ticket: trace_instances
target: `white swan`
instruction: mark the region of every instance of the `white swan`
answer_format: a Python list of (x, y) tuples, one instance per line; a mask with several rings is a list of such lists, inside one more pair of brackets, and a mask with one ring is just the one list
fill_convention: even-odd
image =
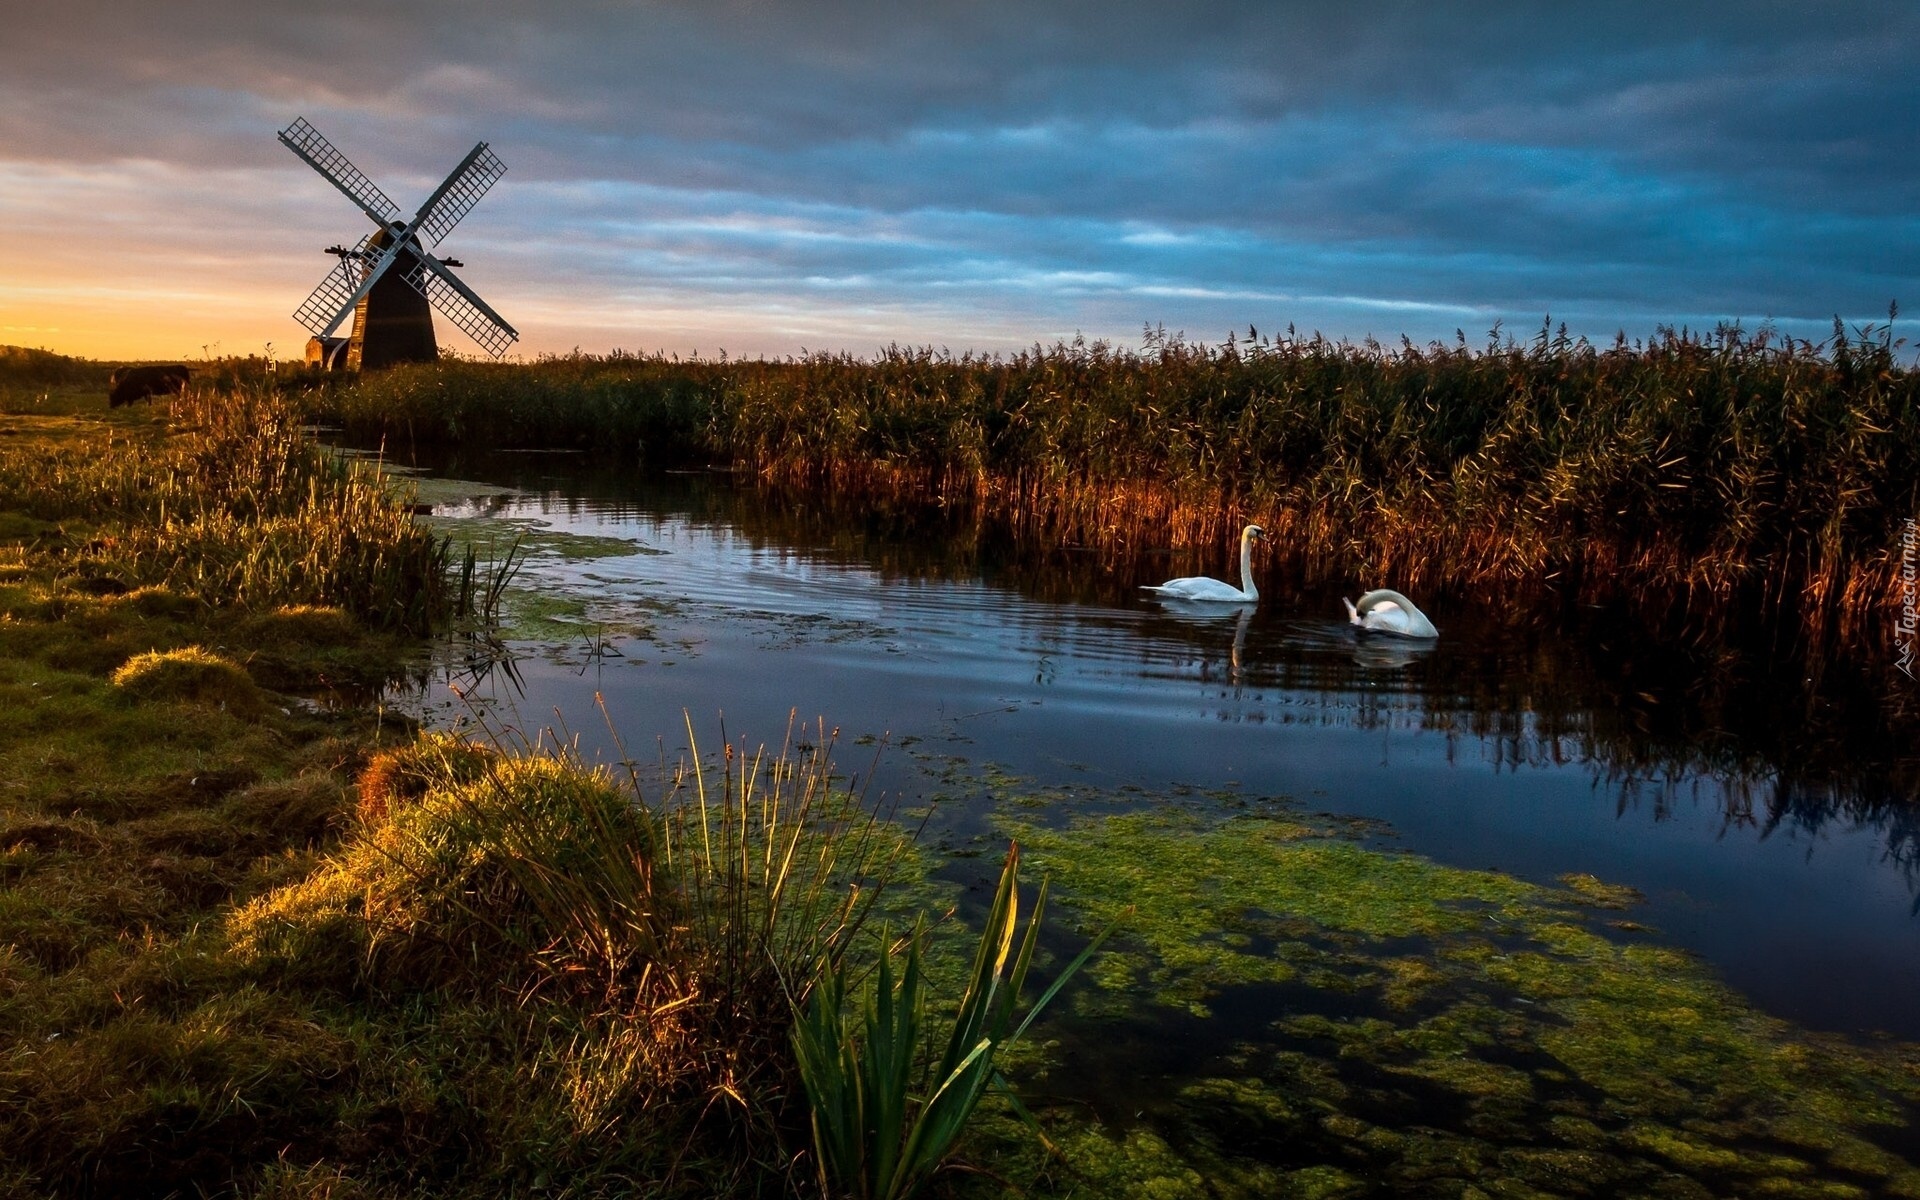
[(1242, 587), (1237, 589), (1226, 583), (1209, 577), (1186, 577), (1170, 580), (1159, 586), (1142, 585), (1142, 590), (1167, 598), (1182, 600), (1233, 603), (1250, 603), (1258, 600), (1258, 592), (1254, 582), (1251, 567), (1252, 543), (1265, 537), (1261, 526), (1250, 524), (1243, 530), (1240, 540), (1240, 562)]
[(1366, 593), (1356, 602), (1343, 600), (1349, 612), (1351, 623), (1366, 630), (1416, 638), (1437, 638), (1438, 631), (1427, 617), (1403, 594), (1387, 589), (1377, 589)]

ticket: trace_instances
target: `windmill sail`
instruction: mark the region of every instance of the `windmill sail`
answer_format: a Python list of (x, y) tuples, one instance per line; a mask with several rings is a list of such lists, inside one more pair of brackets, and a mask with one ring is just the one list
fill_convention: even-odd
[(280, 140), (383, 227), (399, 219), (402, 212), (393, 201), (302, 117), (277, 135)]
[(353, 298), (360, 281), (358, 264), (342, 258), (292, 315), (316, 337), (328, 337), (338, 325), (342, 311), (351, 311)]
[(338, 262), (292, 315), (316, 337), (328, 337), (356, 304), (369, 270), (367, 247), (374, 235), (370, 234), (361, 239), (352, 249), (342, 254)]
[(486, 142), (478, 144), (422, 207), (415, 226), (436, 244), (475, 206), (488, 190), (506, 171), (505, 164), (492, 153)]
[(494, 358), (499, 358), (518, 337), (517, 332), (442, 265), (430, 257), (422, 257), (418, 268), (403, 277), (429, 300), (432, 306)]

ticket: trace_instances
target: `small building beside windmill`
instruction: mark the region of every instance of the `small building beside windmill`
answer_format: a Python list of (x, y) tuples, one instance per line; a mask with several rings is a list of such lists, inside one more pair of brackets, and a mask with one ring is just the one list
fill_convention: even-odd
[(337, 336), (323, 337), (314, 336), (307, 339), (304, 362), (308, 367), (331, 371), (346, 369), (346, 358), (350, 338)]

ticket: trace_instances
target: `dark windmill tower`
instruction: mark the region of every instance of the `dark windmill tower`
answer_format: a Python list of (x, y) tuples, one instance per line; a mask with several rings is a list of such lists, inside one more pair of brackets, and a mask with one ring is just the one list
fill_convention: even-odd
[(377, 227), (353, 246), (337, 245), (328, 249), (341, 260), (293, 315), (314, 334), (308, 357), (332, 364), (332, 334), (351, 312), (355, 319), (345, 350), (346, 368), (377, 368), (400, 362), (431, 361), (439, 354), (431, 320), (434, 308), (497, 359), (519, 334), (447, 268), (463, 264), (431, 254), (420, 239), (438, 244), (507, 169), (484, 142), (478, 144), (408, 220), (402, 220), (399, 207), (302, 118), (277, 135), (281, 141), (357, 205)]

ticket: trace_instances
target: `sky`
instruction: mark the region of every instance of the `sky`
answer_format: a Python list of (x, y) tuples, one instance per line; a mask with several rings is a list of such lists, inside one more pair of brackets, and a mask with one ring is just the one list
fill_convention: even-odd
[[(1337, 338), (1484, 340), (1493, 326), (1527, 337), (1547, 319), (1597, 339), (1733, 320), (1819, 339), (1834, 320), (1884, 322), (1889, 302), (1920, 300), (1920, 3), (1256, 3), (1101, 0), (575, 2), (184, 0), (0, 0), (0, 341), (107, 359), (300, 352), (308, 333), (289, 316), (333, 264), (322, 249), (372, 229), (364, 216), (274, 137), (303, 116), (410, 213), (478, 140), (488, 141), (509, 171), (436, 251), (466, 262), (459, 275), (520, 331), (519, 356), (586, 350), (775, 357), (827, 349), (869, 355), (892, 343), (1000, 353), (1078, 336), (1136, 347), (1148, 326), (1207, 342), (1294, 327)], [(443, 347), (476, 349), (443, 323)]]

